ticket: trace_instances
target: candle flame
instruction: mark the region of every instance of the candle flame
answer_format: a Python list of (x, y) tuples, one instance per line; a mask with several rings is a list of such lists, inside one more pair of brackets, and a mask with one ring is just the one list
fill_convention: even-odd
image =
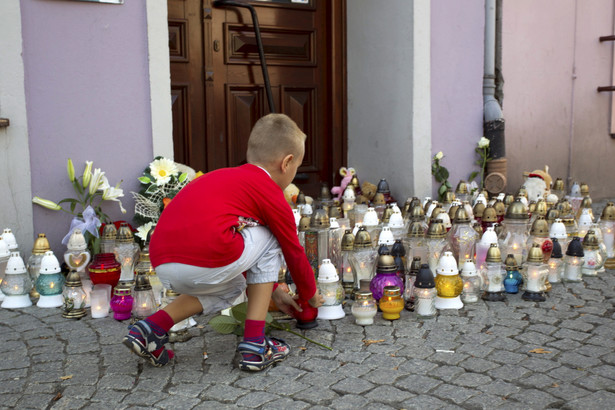
[(55, 285), (54, 281), (53, 283), (52, 281), (49, 286), (51, 290), (52, 289), (53, 289)]

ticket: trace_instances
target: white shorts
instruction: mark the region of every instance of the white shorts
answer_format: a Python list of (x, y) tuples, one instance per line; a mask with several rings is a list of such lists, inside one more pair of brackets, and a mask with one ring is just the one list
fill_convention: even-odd
[[(181, 294), (186, 294), (197, 297), (203, 306), (203, 315), (227, 308), (241, 295), (247, 284), (254, 284), (276, 282), (278, 278), (278, 274), (283, 262), (283, 256), (278, 241), (268, 228), (261, 226), (246, 227), (240, 231), (244, 239), (244, 249), (239, 259), (228, 265), (216, 268), (207, 268), (178, 263), (168, 263), (160, 265), (156, 268), (156, 272), (165, 288), (170, 288)], [(246, 272), (247, 281), (241, 273)]]

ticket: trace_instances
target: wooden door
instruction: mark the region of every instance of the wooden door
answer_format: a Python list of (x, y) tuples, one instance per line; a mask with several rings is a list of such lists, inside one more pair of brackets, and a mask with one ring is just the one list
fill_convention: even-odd
[[(248, 137), (253, 124), (262, 116), (270, 112), (250, 13), (246, 8), (213, 8), (213, 0), (168, 0), (174, 130), (175, 159), (203, 171), (238, 165), (244, 161)], [(303, 164), (299, 169), (295, 183), (308, 194), (318, 195), (321, 182), (335, 183), (337, 169), (345, 163), (346, 154), (345, 95), (345, 0), (262, 0), (249, 2), (257, 11), (276, 110), (291, 116), (308, 136)]]

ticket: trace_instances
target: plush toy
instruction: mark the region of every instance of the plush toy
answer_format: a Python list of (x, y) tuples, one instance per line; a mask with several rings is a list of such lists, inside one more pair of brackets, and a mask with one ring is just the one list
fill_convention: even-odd
[(335, 200), (340, 201), (343, 194), (347, 186), (356, 174), (356, 172), (354, 168), (341, 167), (339, 171), (340, 175), (343, 177), (341, 181), (340, 186), (335, 186), (331, 189), (331, 193), (336, 196)]
[(523, 186), (527, 193), (527, 197), (529, 201), (537, 202), (541, 198), (546, 198), (546, 196), (550, 191), (552, 179), (548, 172), (548, 166), (545, 166), (545, 170), (535, 170), (527, 174), (527, 178)]
[(295, 184), (291, 183), (285, 188), (283, 192), (286, 200), (291, 206), (295, 204), (296, 204), (297, 197), (300, 191), (298, 187)]

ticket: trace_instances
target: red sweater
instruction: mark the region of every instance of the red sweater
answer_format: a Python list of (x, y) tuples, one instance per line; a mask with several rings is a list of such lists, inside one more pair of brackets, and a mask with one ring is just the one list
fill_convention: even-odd
[(248, 217), (269, 228), (280, 244), (286, 262), (301, 299), (308, 300), (316, 293), (316, 285), (314, 275), (303, 248), (299, 243), (293, 213), (284, 196), (283, 192), (265, 171), (252, 164), (247, 164), (239, 167), (219, 169), (208, 173), (192, 181), (176, 195), (163, 212), (152, 236), (150, 246), (150, 257), (154, 267), (166, 263), (180, 263), (203, 267), (223, 267), (235, 261), (242, 255), (244, 247), (243, 236), (233, 229), (239, 225), (239, 217)]

